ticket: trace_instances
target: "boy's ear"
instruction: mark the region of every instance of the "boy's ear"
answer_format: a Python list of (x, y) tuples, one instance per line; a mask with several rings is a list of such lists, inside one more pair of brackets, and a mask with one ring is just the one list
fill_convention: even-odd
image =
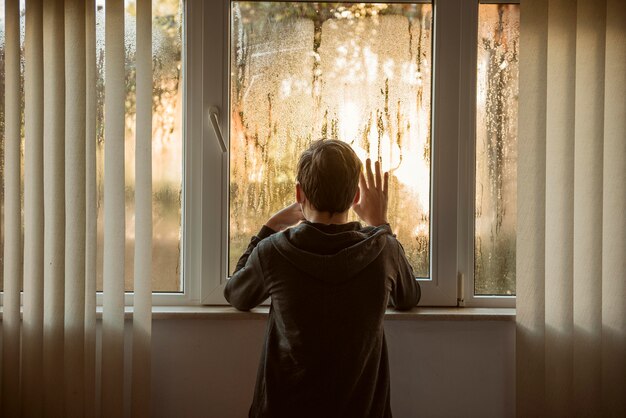
[(296, 199), (297, 203), (302, 204), (304, 204), (306, 200), (306, 197), (299, 182), (296, 182)]

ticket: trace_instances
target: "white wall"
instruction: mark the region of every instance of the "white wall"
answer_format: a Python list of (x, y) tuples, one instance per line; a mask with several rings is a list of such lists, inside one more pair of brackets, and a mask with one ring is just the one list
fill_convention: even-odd
[[(514, 417), (515, 383), (514, 367), (515, 331), (514, 321), (395, 321), (386, 321), (386, 327), (391, 369), (392, 410), (395, 418), (465, 417), (496, 418)], [(265, 320), (179, 320), (154, 320), (152, 354), (153, 416), (167, 418), (215, 418), (246, 417), (252, 397), (259, 357), (265, 329)], [(132, 330), (128, 320), (126, 325), (126, 416), (130, 416), (129, 392)]]
[[(386, 321), (392, 380), (391, 385), (393, 414), (395, 418), (414, 417), (514, 417), (514, 363), (515, 327), (513, 321), (394, 321)], [(178, 320), (154, 320), (153, 328), (153, 415), (157, 417), (189, 418), (194, 417), (213, 417), (217, 418), (246, 417), (253, 393), (256, 372), (265, 330), (265, 320)]]

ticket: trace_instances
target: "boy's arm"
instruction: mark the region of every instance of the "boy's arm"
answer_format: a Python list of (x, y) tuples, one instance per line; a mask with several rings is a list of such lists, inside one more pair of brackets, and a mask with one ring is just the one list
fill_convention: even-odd
[[(368, 157), (365, 164), (366, 174), (361, 173), (359, 179), (359, 202), (353, 205), (354, 210), (360, 218), (370, 225), (376, 227), (387, 223), (388, 196), (388, 182), (389, 176), (388, 172), (382, 173), (380, 161), (375, 161), (375, 172), (371, 167), (371, 161)], [(418, 304), (421, 294), (420, 287), (414, 276), (411, 265), (406, 258), (404, 251), (399, 241), (395, 240), (397, 249), (396, 261), (398, 266), (398, 273), (390, 297), (391, 305), (400, 310), (410, 309)]]
[(255, 237), (253, 236), (247, 249), (240, 258), (233, 274), (227, 283), (224, 292), (224, 296), (231, 305), (240, 310), (248, 310), (258, 305), (270, 296), (260, 262), (258, 244), (264, 239), (276, 232), (281, 231), (303, 220), (303, 216), (300, 204), (293, 203), (272, 216)]
[(399, 310), (407, 310), (416, 306), (420, 300), (421, 294), (421, 290), (419, 284), (415, 278), (412, 268), (405, 255), (404, 250), (399, 241), (397, 241), (397, 249), (398, 275), (390, 295), (392, 306)]
[(268, 289), (266, 288), (257, 246), (263, 239), (271, 235), (276, 232), (267, 226), (263, 226), (257, 235), (253, 236), (246, 250), (240, 258), (233, 274), (227, 282), (224, 292), (224, 296), (231, 305), (240, 310), (249, 310), (257, 306), (269, 297)]

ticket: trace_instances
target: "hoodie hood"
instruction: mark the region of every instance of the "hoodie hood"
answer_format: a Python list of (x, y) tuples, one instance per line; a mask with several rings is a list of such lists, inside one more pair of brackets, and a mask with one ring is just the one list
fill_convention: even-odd
[(386, 235), (391, 234), (390, 226), (371, 227), (361, 228), (360, 222), (354, 222), (338, 225), (328, 225), (312, 223), (307, 221), (297, 226), (271, 236), (271, 241), (279, 254), (301, 271), (305, 272), (322, 281), (332, 283), (339, 283), (349, 280), (378, 257), (383, 250), (387, 242)]

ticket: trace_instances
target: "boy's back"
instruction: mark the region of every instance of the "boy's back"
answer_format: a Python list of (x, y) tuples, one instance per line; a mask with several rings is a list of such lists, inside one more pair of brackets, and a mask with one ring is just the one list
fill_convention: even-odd
[[(421, 291), (401, 246), (392, 234), (387, 219), (389, 173), (381, 173), (381, 163), (377, 161), (373, 172), (370, 159), (366, 159), (366, 175), (362, 170), (362, 163), (348, 144), (338, 140), (321, 140), (313, 143), (302, 154), (298, 163), (295, 203), (274, 214), (252, 240), (225, 289), (226, 299), (238, 309), (249, 310), (271, 296), (270, 315), (250, 417), (362, 417), (375, 418), (391, 416), (389, 369), (383, 323), (385, 310), (389, 302), (398, 309), (409, 309), (418, 303)], [(358, 222), (348, 222), (350, 208), (370, 227), (362, 228)]]
[(272, 301), (265, 343), (258, 373), (254, 399), (250, 412), (251, 417), (391, 417), (389, 390), (389, 371), (383, 325), (384, 313), (389, 301), (398, 308), (407, 309), (416, 305), (420, 296), (419, 288), (401, 246), (392, 234), (388, 225), (362, 228), (358, 222), (328, 225), (305, 222), (277, 234), (266, 226), (253, 238), (226, 287), (225, 296), (238, 309), (251, 309), (271, 295)]

